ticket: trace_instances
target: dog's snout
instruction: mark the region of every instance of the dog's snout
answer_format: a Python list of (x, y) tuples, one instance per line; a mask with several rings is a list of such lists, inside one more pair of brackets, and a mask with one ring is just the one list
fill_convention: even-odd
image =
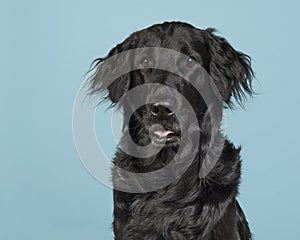
[(151, 104), (149, 110), (151, 115), (156, 117), (159, 118), (166, 118), (171, 116), (174, 115), (174, 111), (172, 110), (171, 109), (171, 104), (167, 102), (163, 102), (165, 103), (159, 103)]

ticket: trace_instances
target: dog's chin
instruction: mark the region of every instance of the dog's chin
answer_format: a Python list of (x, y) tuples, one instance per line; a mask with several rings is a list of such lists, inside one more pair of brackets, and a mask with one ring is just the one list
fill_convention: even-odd
[(178, 132), (171, 130), (166, 130), (164, 131), (155, 131), (151, 134), (151, 141), (153, 145), (160, 147), (172, 147), (177, 146), (180, 144), (181, 140), (181, 134)]
[(162, 138), (154, 136), (151, 141), (153, 145), (160, 147), (171, 147), (178, 146), (180, 143), (180, 139), (181, 141), (180, 137), (175, 136), (164, 138)]

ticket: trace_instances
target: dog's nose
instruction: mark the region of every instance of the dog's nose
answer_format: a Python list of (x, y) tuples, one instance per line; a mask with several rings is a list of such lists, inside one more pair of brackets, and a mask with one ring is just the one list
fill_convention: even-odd
[(150, 114), (158, 118), (163, 118), (172, 117), (170, 116), (174, 115), (174, 111), (171, 110), (170, 107), (172, 105), (166, 102), (165, 103), (161, 103), (151, 104), (150, 109)]

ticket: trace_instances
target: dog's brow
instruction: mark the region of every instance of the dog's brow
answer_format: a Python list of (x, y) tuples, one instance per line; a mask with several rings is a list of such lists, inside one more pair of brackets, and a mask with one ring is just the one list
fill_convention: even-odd
[(145, 47), (157, 47), (161, 45), (161, 39), (157, 36), (153, 34), (154, 35), (146, 36), (142, 36), (140, 37), (140, 41), (139, 45)]

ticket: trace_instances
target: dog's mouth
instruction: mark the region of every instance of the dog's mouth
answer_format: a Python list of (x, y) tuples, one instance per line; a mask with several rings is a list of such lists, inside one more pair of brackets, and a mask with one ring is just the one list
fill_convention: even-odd
[(170, 129), (153, 129), (150, 133), (151, 138), (152, 142), (153, 143), (157, 145), (173, 145), (179, 143), (180, 139), (181, 141), (181, 136), (180, 131), (178, 131)]

